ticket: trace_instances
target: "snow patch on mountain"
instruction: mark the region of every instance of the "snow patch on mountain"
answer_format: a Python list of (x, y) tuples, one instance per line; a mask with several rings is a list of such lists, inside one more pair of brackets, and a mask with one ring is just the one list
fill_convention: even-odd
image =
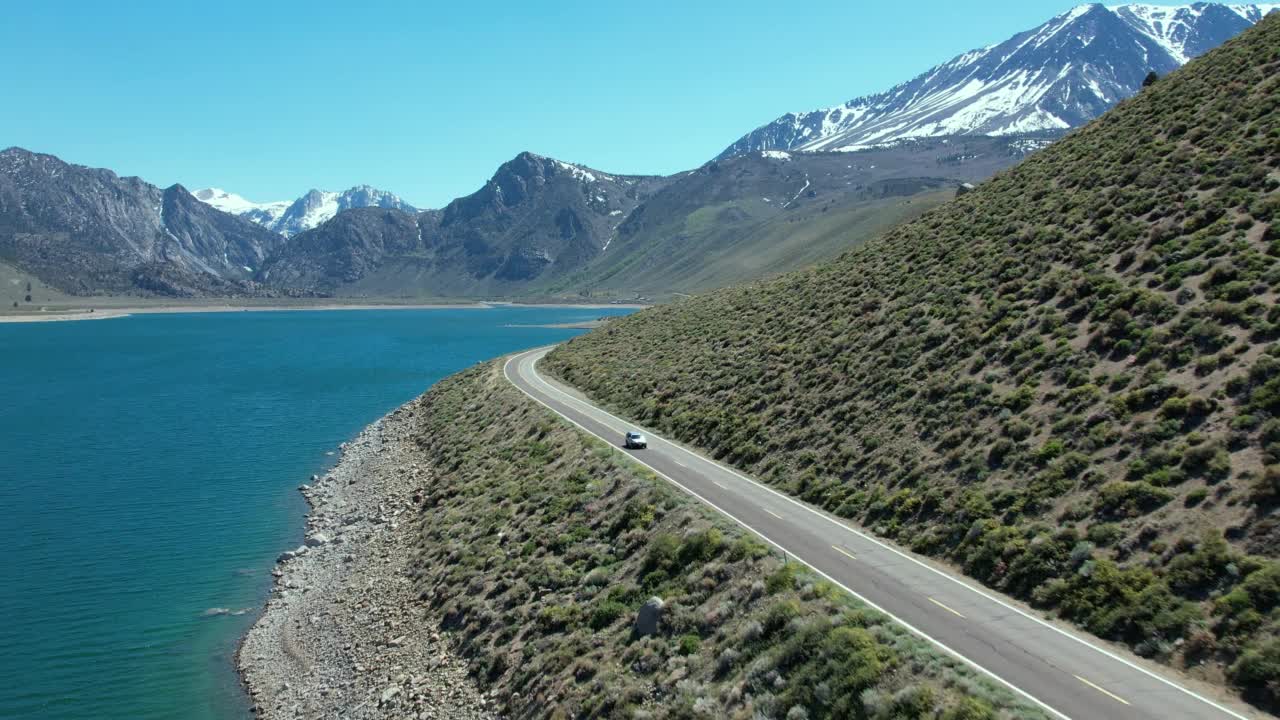
[(588, 182), (596, 182), (597, 178), (595, 174), (576, 165), (558, 160), (552, 159), (555, 164), (562, 169), (570, 173), (576, 178)]
[(207, 188), (195, 191), (193, 195), (198, 199), (220, 210), (243, 217), (284, 235), (290, 236), (320, 225), (346, 209), (365, 207), (395, 208), (412, 213), (418, 210), (394, 194), (365, 185), (359, 185), (342, 192), (311, 190), (296, 200), (265, 203), (256, 203), (236, 194), (217, 188)]
[(291, 205), (290, 201), (279, 201), (262, 203), (251, 201), (237, 194), (217, 188), (205, 188), (192, 191), (193, 196), (219, 210), (237, 215), (243, 215), (255, 211), (259, 211), (271, 218), (277, 218)]
[(744, 136), (720, 154), (721, 158), (757, 151), (851, 151), (881, 146), (895, 140), (956, 135), (1015, 135), (1058, 132), (1084, 124), (1138, 91), (1149, 70), (1163, 75), (1215, 47), (1278, 8), (1280, 4), (1221, 5), (1213, 2), (1184, 6), (1084, 4), (1055, 17), (1044, 24), (999, 43), (965, 53), (883, 93), (854, 99), (841, 105), (810, 112), (788, 114)]

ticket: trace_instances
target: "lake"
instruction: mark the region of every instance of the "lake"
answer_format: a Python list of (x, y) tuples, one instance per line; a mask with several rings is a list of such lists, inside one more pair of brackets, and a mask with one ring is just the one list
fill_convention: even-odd
[(316, 311), (159, 314), (80, 322), (0, 324), (0, 643), (0, 718), (245, 718), (250, 715), (232, 664), (238, 638), (255, 618), (270, 589), (270, 571), (279, 552), (301, 543), (306, 505), (295, 488), (335, 463), (338, 444), (448, 374), (511, 351), (564, 340), (582, 331), (529, 326), (577, 322), (628, 310), (501, 307), (482, 309)]

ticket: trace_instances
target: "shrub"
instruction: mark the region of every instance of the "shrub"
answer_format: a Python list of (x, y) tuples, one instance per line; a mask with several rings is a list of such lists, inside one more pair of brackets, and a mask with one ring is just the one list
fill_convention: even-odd
[(627, 608), (618, 601), (607, 600), (596, 605), (591, 614), (588, 623), (590, 628), (597, 631), (601, 630), (612, 624), (627, 612)]
[(1112, 481), (1099, 488), (1095, 505), (1095, 510), (1099, 515), (1117, 517), (1135, 517), (1158, 508), (1173, 499), (1173, 494), (1167, 490), (1155, 487), (1146, 482)]
[(685, 634), (680, 637), (677, 642), (677, 649), (680, 654), (686, 656), (696, 654), (700, 648), (701, 640), (699, 636), (695, 634)]
[(996, 716), (991, 707), (984, 702), (972, 697), (963, 697), (958, 704), (941, 713), (940, 720), (995, 720)]
[(796, 582), (796, 575), (794, 565), (787, 564), (780, 567), (768, 576), (765, 583), (766, 589), (769, 594), (773, 594), (784, 591), (794, 589)]
[(1230, 668), (1230, 677), (1236, 684), (1245, 689), (1247, 694), (1267, 704), (1275, 704), (1280, 698), (1280, 639), (1271, 639), (1260, 647), (1250, 649), (1244, 652)]
[(1273, 504), (1280, 500), (1280, 466), (1273, 465), (1265, 467), (1260, 477), (1252, 484), (1250, 496), (1253, 502), (1264, 505)]
[(1096, 545), (1102, 547), (1110, 546), (1125, 535), (1122, 527), (1115, 523), (1098, 523), (1089, 527), (1087, 534), (1088, 539)]
[(1191, 490), (1184, 499), (1184, 505), (1189, 508), (1197, 506), (1207, 498), (1208, 492), (1207, 488), (1199, 487)]
[(812, 623), (785, 642), (779, 661), (779, 668), (789, 680), (780, 698), (784, 706), (799, 705), (812, 708), (824, 708), (824, 716), (834, 718), (858, 717), (861, 710), (860, 694), (875, 683), (883, 668), (878, 645), (872, 636), (864, 629), (844, 626), (831, 629), (823, 623)]

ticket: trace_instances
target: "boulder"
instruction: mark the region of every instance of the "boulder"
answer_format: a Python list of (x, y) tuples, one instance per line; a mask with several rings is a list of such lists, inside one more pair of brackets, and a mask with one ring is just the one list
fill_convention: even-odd
[(327, 534), (321, 533), (317, 533), (306, 539), (305, 544), (310, 547), (317, 547), (329, 544), (332, 540)]
[(656, 635), (659, 627), (665, 605), (664, 600), (656, 596), (650, 598), (640, 609), (637, 615), (634, 628), (636, 635), (642, 637)]

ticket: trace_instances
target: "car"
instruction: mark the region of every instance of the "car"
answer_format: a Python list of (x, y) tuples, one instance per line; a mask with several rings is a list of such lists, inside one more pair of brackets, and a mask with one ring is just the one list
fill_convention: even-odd
[(629, 431), (625, 433), (623, 447), (629, 449), (642, 449), (647, 448), (647, 438), (641, 433), (637, 431)]

